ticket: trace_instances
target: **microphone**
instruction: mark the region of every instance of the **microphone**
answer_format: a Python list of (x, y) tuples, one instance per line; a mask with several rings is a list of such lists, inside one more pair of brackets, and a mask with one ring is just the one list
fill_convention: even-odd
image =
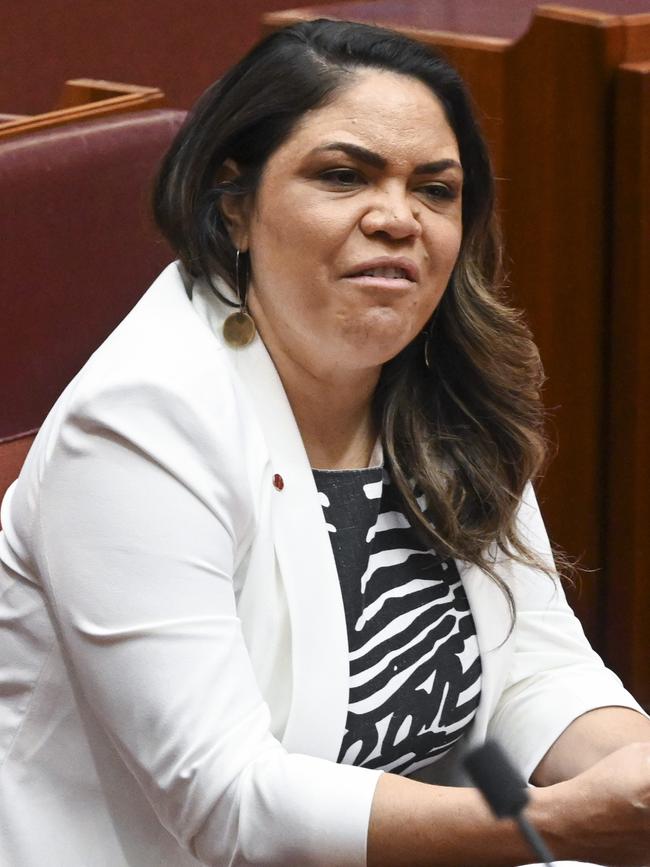
[(488, 741), (467, 755), (464, 761), (465, 768), (476, 787), (480, 790), (496, 817), (501, 818), (509, 817), (515, 820), (522, 835), (529, 845), (537, 858), (548, 867), (552, 867), (554, 857), (536, 830), (524, 816), (523, 811), (529, 801), (526, 782), (513, 765), (503, 750), (496, 741)]

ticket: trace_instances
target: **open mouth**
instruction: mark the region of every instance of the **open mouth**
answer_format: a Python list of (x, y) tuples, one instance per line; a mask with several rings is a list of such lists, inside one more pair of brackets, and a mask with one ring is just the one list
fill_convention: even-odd
[(353, 277), (371, 277), (392, 280), (406, 280), (410, 282), (414, 282), (412, 277), (405, 269), (398, 267), (378, 267), (364, 270), (351, 275)]
[(359, 262), (346, 276), (352, 279), (371, 279), (388, 283), (393, 281), (398, 282), (405, 286), (411, 283), (417, 283), (419, 278), (419, 270), (417, 264), (410, 257), (402, 256), (378, 256)]

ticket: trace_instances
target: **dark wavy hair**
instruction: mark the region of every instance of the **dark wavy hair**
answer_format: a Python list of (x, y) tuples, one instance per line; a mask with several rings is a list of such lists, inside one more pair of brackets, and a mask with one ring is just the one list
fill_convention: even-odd
[[(501, 247), (494, 212), (494, 182), (488, 152), (462, 79), (448, 63), (428, 47), (389, 30), (354, 23), (322, 20), (299, 23), (270, 35), (202, 95), (163, 162), (154, 193), (155, 220), (192, 276), (205, 278), (226, 303), (213, 280), (215, 274), (235, 286), (235, 252), (219, 207), (222, 194), (254, 195), (268, 157), (287, 139), (304, 112), (324, 105), (353, 80), (358, 69), (378, 69), (412, 77), (424, 83), (440, 101), (457, 140), (464, 174), (461, 250), (446, 291), (429, 324), (429, 367), (423, 363), (423, 338), (416, 339), (383, 367), (374, 406), (388, 467), (413, 523), (436, 552), (479, 565), (501, 586), (514, 613), (512, 594), (497, 573), (494, 556), (497, 549), (529, 565), (549, 569), (527, 545), (517, 528), (516, 513), (526, 483), (539, 474), (546, 455), (540, 388), (544, 380), (538, 352), (520, 315), (508, 306), (502, 294)], [(230, 158), (241, 169), (238, 178), (217, 184), (222, 165)], [(423, 492), (428, 506), (424, 514), (415, 498)]]

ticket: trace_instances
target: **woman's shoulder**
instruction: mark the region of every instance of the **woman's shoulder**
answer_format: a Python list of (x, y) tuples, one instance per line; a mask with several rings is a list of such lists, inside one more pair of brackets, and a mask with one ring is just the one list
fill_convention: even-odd
[[(197, 313), (191, 299), (178, 263), (172, 263), (163, 271), (130, 312), (91, 357), (76, 378), (76, 391), (80, 393), (113, 384), (132, 385), (160, 384), (171, 389), (182, 383), (196, 383), (206, 376), (212, 378), (216, 387), (227, 377), (228, 367), (223, 351), (224, 344), (219, 334), (210, 331), (208, 324)], [(222, 371), (222, 375), (214, 380), (216, 370)]]
[(61, 491), (70, 492), (70, 499), (75, 499), (79, 479), (96, 478), (109, 490), (116, 488), (118, 477), (128, 475), (131, 486), (170, 483), (175, 490), (184, 489), (243, 533), (250, 525), (257, 480), (267, 463), (267, 447), (254, 411), (219, 335), (212, 333), (194, 308), (175, 264), (167, 268), (105, 342), (99, 347), (58, 399), (40, 430), (3, 511), (3, 525), (11, 524), (13, 545), (30, 575), (39, 572), (31, 562), (29, 535), (37, 510), (47, 523), (48, 508), (61, 508)]
[(35, 443), (36, 450), (46, 463), (61, 445), (66, 453), (88, 449), (91, 437), (94, 448), (100, 439), (129, 443), (134, 448), (188, 456), (192, 453), (205, 462), (206, 470), (211, 464), (225, 466), (234, 456), (260, 452), (259, 436), (252, 409), (224, 346), (223, 339), (195, 309), (178, 266), (174, 263), (166, 268), (127, 316), (91, 357), (55, 404)]
[(218, 403), (222, 410), (234, 401), (233, 384), (236, 377), (225, 352), (223, 339), (195, 309), (178, 263), (172, 263), (163, 271), (130, 312), (92, 355), (62, 395), (55, 409), (92, 414), (94, 408), (108, 400), (115, 409), (120, 407), (126, 412), (133, 411), (133, 401), (154, 400), (158, 412), (164, 413), (178, 404), (204, 406)]

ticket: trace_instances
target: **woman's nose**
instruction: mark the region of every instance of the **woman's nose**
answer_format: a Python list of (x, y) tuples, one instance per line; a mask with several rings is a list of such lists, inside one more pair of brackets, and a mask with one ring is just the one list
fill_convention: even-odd
[(395, 239), (403, 239), (411, 236), (418, 237), (422, 234), (422, 228), (419, 218), (418, 210), (413, 208), (413, 203), (403, 191), (395, 193), (383, 193), (378, 195), (361, 219), (361, 227), (363, 232), (368, 235), (381, 232)]

